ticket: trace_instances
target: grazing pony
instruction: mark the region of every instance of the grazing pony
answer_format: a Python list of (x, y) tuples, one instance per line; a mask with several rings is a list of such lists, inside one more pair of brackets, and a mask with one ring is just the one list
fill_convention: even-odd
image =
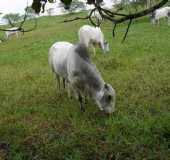
[(53, 44), (49, 51), (49, 63), (53, 71), (59, 79), (60, 77), (64, 79), (65, 79), (75, 92), (79, 101), (81, 111), (84, 111), (83, 96), (87, 95), (93, 99), (96, 103), (100, 110), (102, 110), (106, 113), (110, 113), (114, 112), (115, 104), (115, 91), (110, 84), (106, 84), (103, 79), (96, 67), (91, 61), (88, 50), (84, 44), (80, 44), (74, 45), (70, 43), (66, 42), (55, 42), (57, 43)]
[(159, 24), (159, 19), (163, 18), (167, 18), (169, 27), (170, 25), (170, 7), (164, 7), (159, 9), (158, 9), (153, 12), (151, 16), (151, 21), (154, 25), (155, 23)]
[(89, 25), (86, 25), (82, 26), (79, 30), (78, 34), (79, 38), (79, 42), (83, 44), (88, 48), (92, 48), (93, 50), (94, 56), (95, 54), (95, 47), (98, 46), (102, 49), (104, 53), (109, 51), (109, 46), (108, 42), (104, 39), (104, 36), (100, 28), (98, 27), (94, 27)]
[(10, 38), (8, 37), (12, 35), (16, 35), (18, 39), (19, 35), (19, 32), (17, 27), (12, 27), (14, 28), (10, 28), (6, 29), (9, 31), (5, 31), (5, 33), (6, 39)]

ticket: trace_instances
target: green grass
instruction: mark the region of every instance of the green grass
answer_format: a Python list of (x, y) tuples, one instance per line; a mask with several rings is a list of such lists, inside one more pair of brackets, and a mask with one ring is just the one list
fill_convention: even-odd
[(126, 42), (122, 45), (121, 40), (126, 29), (126, 24), (120, 25), (116, 31), (116, 37), (112, 39), (112, 25), (106, 21), (102, 26), (102, 30), (110, 44), (110, 53), (103, 55), (101, 51), (97, 49), (97, 55), (92, 59), (100, 70), (105, 81), (112, 84), (115, 89), (117, 94), (116, 111), (113, 115), (108, 117), (97, 114), (98, 110), (97, 106), (92, 101), (87, 104), (85, 113), (81, 113), (79, 107), (78, 102), (74, 99), (68, 99), (64, 91), (60, 93), (57, 89), (56, 82), (52, 74), (48, 64), (48, 51), (50, 46), (57, 41), (62, 41), (77, 42), (77, 31), (83, 24), (87, 24), (87, 21), (78, 21), (67, 23), (59, 23), (69, 15), (57, 17), (44, 17), (39, 19), (38, 28), (18, 39), (14, 38), (7, 42), (0, 44), (0, 159), (17, 160), (115, 160), (169, 160), (170, 154), (170, 49), (170, 29), (163, 20), (159, 26), (152, 26), (146, 18), (135, 21), (130, 29)]

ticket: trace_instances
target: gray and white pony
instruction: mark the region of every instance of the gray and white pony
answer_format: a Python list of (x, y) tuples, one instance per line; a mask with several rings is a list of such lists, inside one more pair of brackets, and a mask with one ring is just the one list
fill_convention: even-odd
[(65, 79), (68, 83), (73, 89), (76, 93), (79, 101), (81, 110), (84, 111), (83, 96), (89, 95), (96, 103), (100, 110), (102, 110), (106, 113), (110, 113), (114, 112), (115, 108), (115, 91), (110, 84), (105, 83), (102, 77), (96, 67), (91, 61), (88, 50), (84, 44), (80, 44), (74, 45), (68, 42), (55, 42), (57, 43), (53, 44), (49, 51), (49, 63), (53, 71), (56, 75), (56, 77)]
[(95, 27), (88, 25), (83, 25), (79, 30), (78, 34), (79, 40), (79, 42), (83, 44), (88, 48), (92, 48), (93, 50), (94, 56), (95, 54), (95, 47), (98, 46), (103, 50), (103, 54), (104, 53), (109, 51), (109, 46), (108, 42), (104, 39), (104, 36), (100, 28), (101, 27)]
[(151, 16), (151, 21), (153, 24), (157, 24), (155, 23), (159, 24), (159, 19), (163, 18), (167, 18), (169, 27), (170, 25), (170, 7), (165, 7), (158, 9), (153, 12)]

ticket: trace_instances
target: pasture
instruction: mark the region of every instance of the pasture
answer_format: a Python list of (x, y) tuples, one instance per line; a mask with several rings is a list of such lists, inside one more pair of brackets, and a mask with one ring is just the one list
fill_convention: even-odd
[(170, 35), (170, 28), (165, 21), (161, 21), (159, 26), (154, 26), (150, 24), (147, 18), (145, 18), (135, 21), (131, 27), (127, 38), (124, 44), (121, 43), (127, 24), (123, 24), (118, 27), (116, 31), (116, 37), (112, 39), (112, 25), (108, 22), (103, 23), (101, 27), (110, 45), (110, 52), (103, 55), (101, 50), (96, 49), (96, 55), (93, 59), (105, 81), (110, 83), (116, 91), (117, 96), (116, 107), (116, 112), (111, 116), (104, 116), (97, 114), (98, 110), (97, 106), (91, 101), (86, 105), (86, 111), (83, 113), (80, 112), (78, 101), (74, 99), (68, 99), (67, 95), (64, 91), (60, 92), (57, 89), (57, 84), (48, 64), (48, 51), (51, 45), (57, 41), (67, 41), (75, 43), (78, 41), (77, 31), (83, 24), (87, 24), (87, 21), (78, 21), (67, 23), (60, 23), (65, 18), (70, 18), (67, 14), (66, 16), (51, 17), (43, 17), (38, 20), (38, 29), (28, 33), (18, 39), (15, 37), (8, 41), (0, 44), (0, 159), (15, 160), (168, 160), (170, 156)]

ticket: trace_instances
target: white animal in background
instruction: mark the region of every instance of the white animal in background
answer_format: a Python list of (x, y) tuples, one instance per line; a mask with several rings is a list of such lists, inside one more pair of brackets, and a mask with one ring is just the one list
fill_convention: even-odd
[(164, 7), (159, 9), (158, 9), (153, 12), (151, 16), (151, 21), (153, 24), (158, 23), (159, 25), (159, 19), (163, 18), (167, 18), (169, 27), (170, 25), (170, 7)]
[(12, 27), (14, 28), (10, 28), (6, 29), (9, 31), (5, 31), (6, 40), (7, 38), (8, 40), (11, 35), (16, 35), (18, 39), (19, 35), (19, 32), (17, 27)]
[(80, 44), (74, 45), (70, 43), (66, 42), (55, 42), (57, 43), (53, 44), (49, 51), (49, 63), (52, 68), (53, 72), (55, 73), (58, 78), (62, 78), (68, 81), (69, 85), (73, 88), (77, 95), (80, 105), (81, 110), (84, 111), (83, 96), (88, 95), (95, 101), (100, 110), (104, 111), (106, 113), (110, 113), (114, 112), (115, 108), (115, 92), (111, 85), (110, 84), (106, 84), (103, 79), (96, 67), (91, 61), (88, 50), (84, 44)]
[[(98, 23), (102, 21), (103, 19), (100, 14), (96, 9), (92, 14), (91, 17), (94, 18), (95, 18)], [(88, 13), (89, 16), (91, 11)]]
[(95, 47), (98, 46), (102, 49), (104, 53), (109, 51), (109, 46), (108, 42), (104, 39), (104, 36), (100, 28), (101, 27), (94, 27), (89, 25), (86, 25), (82, 26), (79, 30), (78, 34), (79, 38), (79, 42), (83, 44), (88, 48), (92, 48), (93, 50), (94, 56), (95, 54)]
[[(104, 20), (101, 16), (98, 10), (96, 10), (92, 13), (91, 17), (96, 19), (97, 22), (102, 22), (100, 21)], [(106, 5), (105, 2), (101, 2), (104, 4), (102, 4), (102, 8), (108, 10), (115, 10), (114, 7), (114, 5)], [(89, 16), (91, 12), (91, 9), (88, 13)], [(105, 15), (104, 11), (103, 14)]]

